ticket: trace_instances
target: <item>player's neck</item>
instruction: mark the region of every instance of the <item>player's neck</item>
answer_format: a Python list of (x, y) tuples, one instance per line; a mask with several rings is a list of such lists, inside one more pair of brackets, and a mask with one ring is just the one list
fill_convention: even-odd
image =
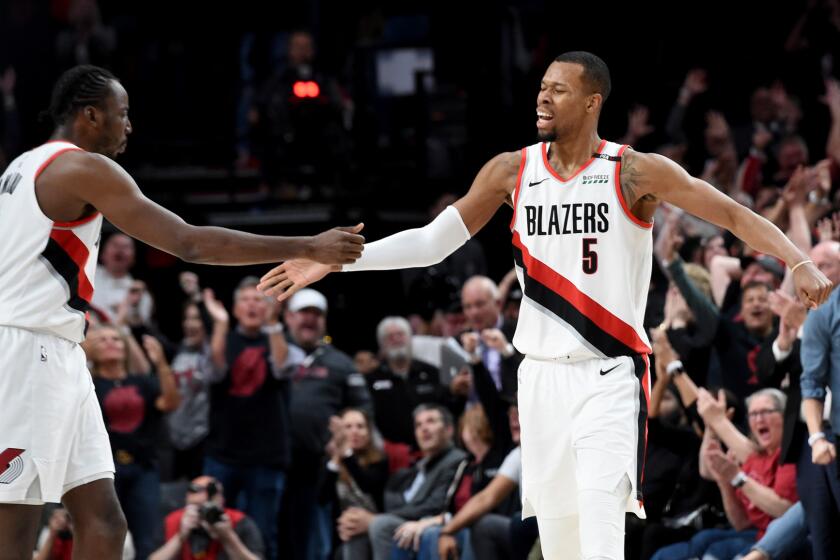
[(51, 141), (63, 141), (71, 143), (86, 151), (90, 152), (93, 151), (93, 147), (90, 142), (86, 141), (81, 135), (76, 133), (73, 127), (67, 125), (63, 125), (56, 128), (50, 138)]
[(548, 147), (548, 157), (549, 161), (556, 171), (562, 175), (577, 169), (591, 159), (593, 153), (597, 152), (601, 140), (596, 131), (593, 130), (590, 134), (579, 135), (569, 139), (559, 139), (551, 142)]

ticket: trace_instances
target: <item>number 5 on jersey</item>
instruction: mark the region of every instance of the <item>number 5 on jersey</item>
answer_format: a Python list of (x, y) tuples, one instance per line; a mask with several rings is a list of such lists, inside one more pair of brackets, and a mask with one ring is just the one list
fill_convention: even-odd
[(598, 265), (598, 254), (593, 250), (593, 246), (597, 243), (597, 238), (583, 238), (582, 241), (583, 245), (582, 256), (582, 269), (585, 274), (593, 274), (597, 271)]

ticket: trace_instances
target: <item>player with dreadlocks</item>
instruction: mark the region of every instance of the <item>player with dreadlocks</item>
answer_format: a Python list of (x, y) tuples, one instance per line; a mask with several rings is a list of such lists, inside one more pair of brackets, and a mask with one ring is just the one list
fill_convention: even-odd
[(188, 262), (227, 265), (257, 264), (304, 257), (335, 265), (353, 263), (362, 253), (361, 226), (333, 229), (312, 237), (260, 236), (217, 227), (195, 227), (145, 197), (128, 173), (113, 160), (125, 150), (131, 130), (128, 93), (111, 72), (94, 66), (79, 66), (64, 72), (54, 87), (49, 113), (56, 125), (50, 141), (16, 158), (0, 177), (0, 435), (0, 558), (30, 559), (44, 502), (64, 502), (74, 521), (74, 559), (120, 559), (125, 535), (125, 520), (114, 491), (114, 465), (107, 434), (80, 343), (84, 339), (87, 307), (91, 300), (103, 216), (125, 233)]

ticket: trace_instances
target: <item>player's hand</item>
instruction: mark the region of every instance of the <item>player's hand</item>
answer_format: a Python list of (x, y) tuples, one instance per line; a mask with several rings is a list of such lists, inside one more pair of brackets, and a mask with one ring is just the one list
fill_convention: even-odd
[(328, 273), (341, 270), (340, 265), (331, 265), (323, 264), (306, 259), (292, 259), (281, 264), (264, 275), (256, 288), (268, 296), (276, 296), (278, 301), (284, 301), (303, 288), (325, 277)]
[(824, 302), (830, 294), (833, 286), (831, 282), (826, 277), (813, 263), (809, 262), (798, 267), (794, 273), (794, 279), (795, 291), (804, 305), (808, 308), (814, 309)]
[(826, 439), (822, 438), (813, 443), (812, 450), (812, 463), (820, 465), (827, 465), (832, 461), (836, 459), (836, 446)]
[(456, 540), (452, 535), (440, 534), (438, 542), (438, 554), (441, 560), (458, 560), (458, 549)]
[(356, 261), (362, 254), (365, 239), (359, 233), (365, 225), (361, 223), (351, 227), (339, 227), (320, 233), (312, 238), (312, 246), (308, 258), (313, 261), (325, 264), (350, 264)]

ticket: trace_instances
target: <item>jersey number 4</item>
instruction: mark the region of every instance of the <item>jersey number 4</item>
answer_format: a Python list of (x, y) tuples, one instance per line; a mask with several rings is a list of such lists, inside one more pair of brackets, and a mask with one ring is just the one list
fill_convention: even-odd
[(582, 267), (583, 272), (587, 274), (593, 274), (597, 271), (598, 265), (598, 255), (592, 248), (597, 242), (597, 238), (583, 238)]

